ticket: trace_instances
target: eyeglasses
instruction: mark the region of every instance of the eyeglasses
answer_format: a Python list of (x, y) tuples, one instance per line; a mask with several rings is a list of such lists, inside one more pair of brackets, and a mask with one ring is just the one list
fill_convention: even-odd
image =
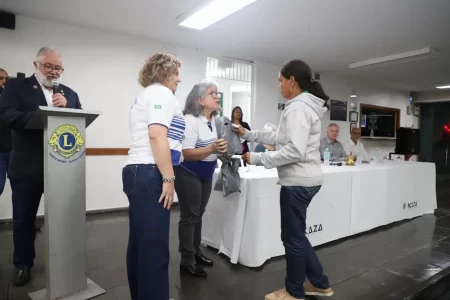
[(0, 80), (7, 80), (8, 78), (9, 77), (0, 76)]
[(210, 95), (214, 98), (220, 98), (220, 92), (212, 91), (212, 92), (205, 94), (205, 97), (209, 95)]
[(45, 71), (48, 72), (50, 72), (54, 70), (59, 73), (60, 73), (64, 72), (64, 68), (63, 68), (59, 66), (54, 66), (51, 64), (41, 64), (40, 62), (36, 61), (38, 63), (43, 66)]

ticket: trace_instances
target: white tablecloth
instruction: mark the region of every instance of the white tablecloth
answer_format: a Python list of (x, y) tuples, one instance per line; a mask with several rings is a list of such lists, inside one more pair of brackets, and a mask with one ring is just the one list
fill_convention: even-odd
[[(368, 230), (400, 220), (411, 218), (427, 213), (432, 213), (436, 206), (435, 179), (435, 164), (410, 162), (392, 162), (386, 164), (353, 166), (323, 166), (325, 177), (324, 184), (308, 209), (307, 230), (311, 244), (315, 246)], [(232, 263), (238, 263), (251, 267), (261, 266), (268, 258), (284, 255), (284, 248), (281, 241), (279, 197), (280, 186), (276, 185), (277, 179), (277, 170), (267, 170), (262, 167), (254, 167), (246, 173), (241, 173), (241, 193), (236, 193), (224, 198), (221, 193), (213, 191), (203, 218), (203, 243), (215, 248), (229, 257)]]

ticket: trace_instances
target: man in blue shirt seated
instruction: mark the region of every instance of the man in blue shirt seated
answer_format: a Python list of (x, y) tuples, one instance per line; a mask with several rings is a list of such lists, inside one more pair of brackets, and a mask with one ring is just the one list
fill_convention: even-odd
[(319, 147), (322, 161), (324, 158), (324, 153), (327, 148), (330, 153), (330, 161), (346, 161), (348, 156), (344, 149), (343, 145), (337, 140), (339, 133), (339, 127), (336, 123), (332, 123), (328, 125), (327, 132), (327, 136), (320, 141), (320, 149)]
[[(276, 147), (274, 146), (276, 145), (261, 144), (257, 144), (254, 150), (254, 152), (259, 152), (274, 151)], [(275, 125), (271, 124), (266, 124), (263, 129), (263, 131), (269, 132), (270, 131), (276, 132), (277, 131), (277, 127)]]

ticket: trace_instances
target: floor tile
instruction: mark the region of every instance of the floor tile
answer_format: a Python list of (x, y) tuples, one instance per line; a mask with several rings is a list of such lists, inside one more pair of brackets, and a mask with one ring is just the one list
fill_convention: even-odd
[(128, 284), (123, 286), (120, 286), (112, 289), (117, 299), (118, 300), (131, 300), (131, 297)]
[(259, 275), (241, 279), (236, 288), (243, 291), (244, 293), (252, 296), (252, 299), (264, 299), (265, 295), (281, 288), (285, 287), (285, 270), (280, 270), (278, 271), (268, 272)]
[(446, 216), (450, 216), (450, 210), (442, 209), (437, 209), (434, 214), (438, 219)]
[(335, 260), (335, 258), (331, 256), (321, 256), (320, 261), (322, 264), (325, 274), (328, 278), (331, 285), (333, 286), (356, 276), (365, 272), (370, 269), (358, 266), (355, 266), (340, 262)]
[(9, 249), (4, 249), (0, 248), (0, 264), (9, 264), (10, 262), (11, 252), (13, 252)]
[(440, 268), (431, 264), (424, 263), (412, 261), (411, 262), (410, 257), (405, 257), (393, 262), (382, 266), (383, 269), (394, 274), (412, 279), (416, 282), (423, 282), (444, 269)]
[(331, 258), (351, 266), (359, 268), (375, 268), (384, 264), (403, 255), (404, 253), (403, 249), (399, 249), (385, 244), (375, 243), (365, 243), (354, 247), (350, 249), (331, 254)]
[(119, 300), (115, 295), (114, 291), (111, 289), (106, 289), (106, 293), (99, 296), (91, 299), (92, 300)]
[(380, 289), (384, 290), (387, 294), (394, 294), (403, 290), (416, 283), (414, 280), (408, 277), (403, 276), (381, 269), (374, 269), (360, 275), (356, 277), (357, 280), (365, 283), (376, 289)]
[(12, 236), (8, 236), (4, 235), (6, 236), (0, 236), (0, 250), (3, 249), (4, 249), (8, 250), (13, 249), (13, 238)]
[(119, 267), (125, 267), (126, 263), (126, 249), (117, 247), (115, 248), (105, 248), (91, 251), (87, 252), (87, 263), (88, 271), (91, 271), (104, 268)]
[(378, 300), (387, 298), (390, 294), (383, 289), (375, 288), (369, 284), (359, 280), (355, 278), (353, 278), (333, 287), (334, 293), (331, 299), (338, 300)]
[(128, 284), (128, 280), (127, 276), (126, 267), (105, 268), (101, 268), (91, 271), (87, 271), (87, 276), (93, 281), (100, 286), (105, 289), (110, 289)]
[[(445, 240), (439, 242), (437, 242), (427, 246), (427, 248), (431, 248), (434, 251), (439, 252), (444, 254), (449, 255), (449, 259), (450, 257), (450, 243), (445, 242)], [(448, 242), (448, 239), (447, 240)]]
[(445, 228), (450, 229), (450, 216), (446, 216), (441, 218), (436, 221), (436, 226)]
[[(450, 267), (450, 215), (445, 212), (438, 212), (434, 215), (429, 215), (393, 224), (317, 247), (316, 252), (336, 293), (331, 299), (361, 300), (382, 299), (398, 300), (393, 295), (397, 291), (405, 291), (414, 284), (429, 279), (442, 270)], [(263, 300), (265, 295), (284, 286), (286, 263), (284, 257), (272, 258), (259, 268), (250, 268), (237, 264), (231, 264), (228, 257), (217, 254), (217, 249), (202, 247), (203, 253), (214, 260), (214, 267), (207, 268), (208, 278), (202, 279), (179, 273), (178, 232), (179, 208), (174, 208), (171, 212), (170, 249), (171, 260), (169, 265), (170, 295), (173, 300), (241, 300)], [(129, 229), (127, 212), (115, 212), (98, 215), (89, 215), (87, 219), (88, 277), (108, 291), (94, 300), (130, 300), (125, 260)], [(36, 265), (33, 269), (33, 281), (29, 286), (22, 288), (10, 287), (12, 275), (12, 228), (10, 224), (0, 224), (0, 300), (9, 293), (9, 299), (17, 300), (28, 299), (28, 292), (44, 288), (45, 257), (44, 236), (42, 232), (37, 235), (36, 244)]]

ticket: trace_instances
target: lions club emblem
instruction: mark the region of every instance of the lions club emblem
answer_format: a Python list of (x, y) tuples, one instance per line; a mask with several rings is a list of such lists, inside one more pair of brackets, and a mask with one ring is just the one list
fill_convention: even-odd
[(71, 157), (77, 153), (81, 150), (85, 143), (81, 135), (81, 132), (75, 126), (66, 124), (68, 125), (62, 125), (56, 128), (51, 137), (48, 144), (52, 147), (55, 152), (67, 159)]

